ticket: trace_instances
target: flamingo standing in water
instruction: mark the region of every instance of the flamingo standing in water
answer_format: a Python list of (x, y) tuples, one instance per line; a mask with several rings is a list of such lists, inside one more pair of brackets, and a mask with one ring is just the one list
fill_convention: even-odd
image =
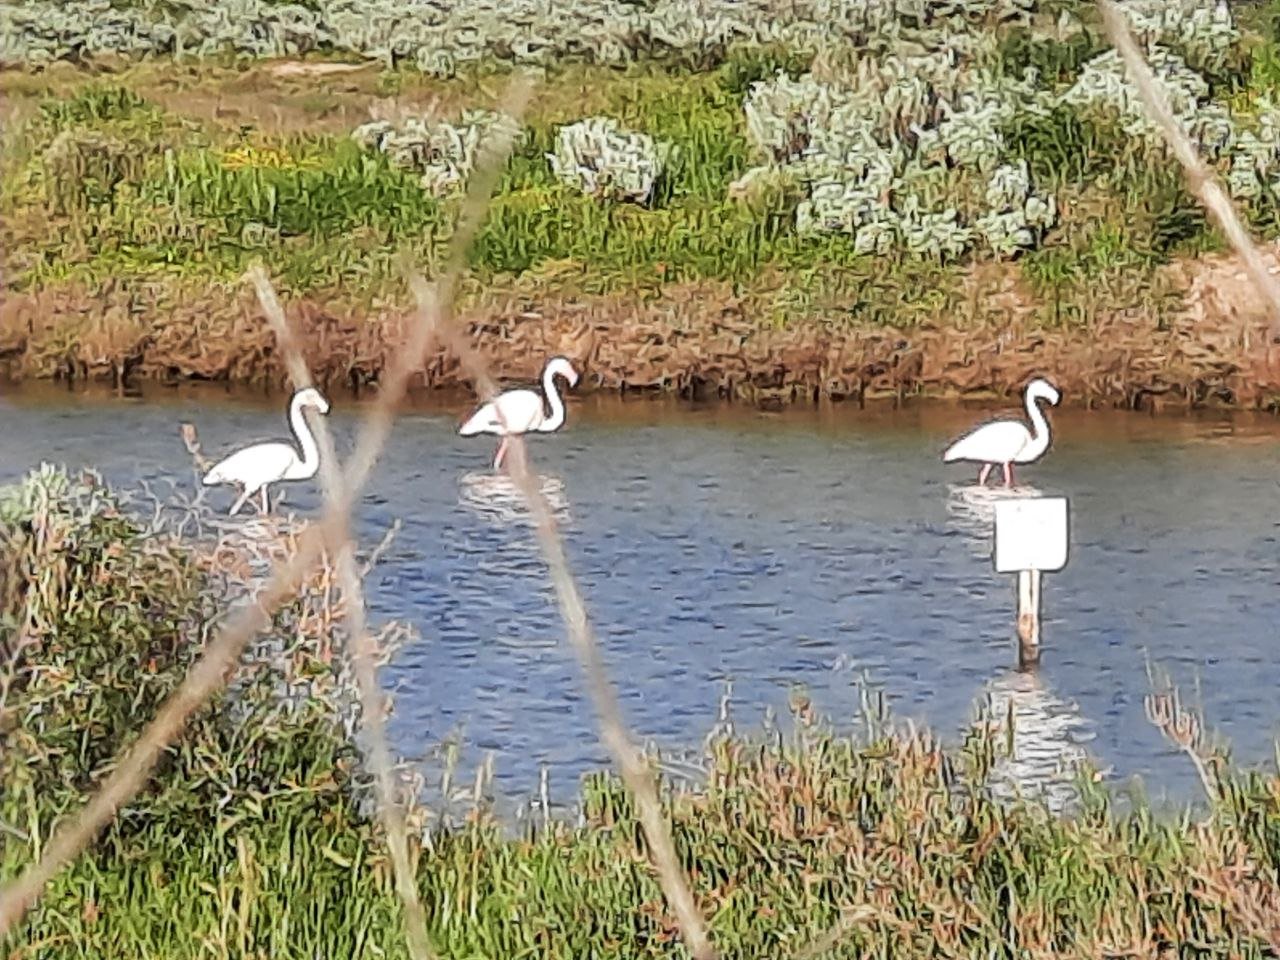
[[(555, 356), (546, 363), (542, 376), (542, 393), (532, 389), (517, 389), (506, 391), (480, 407), (459, 429), (459, 435), (465, 437), (489, 432), (502, 437), (492, 466), (496, 470), (500, 467), (505, 457), (511, 436), (534, 432), (553, 432), (561, 428), (565, 421), (565, 407), (554, 380), (557, 375), (565, 378), (571, 388), (577, 384), (579, 377), (568, 359), (562, 356)], [(544, 408), (544, 395), (549, 411)]]
[(302, 452), (300, 457), (294, 445), (283, 442), (264, 442), (245, 447), (215, 464), (202, 478), (203, 485), (238, 484), (243, 490), (228, 514), (235, 515), (247, 500), (256, 493), (261, 492), (263, 514), (269, 511), (268, 485), (275, 482), (311, 479), (319, 469), (319, 453), (316, 441), (303, 415), (304, 408), (311, 407), (323, 414), (329, 413), (329, 403), (315, 388), (307, 387), (296, 392), (290, 402), (289, 420)]
[(953, 443), (943, 454), (943, 462), (972, 461), (984, 464), (979, 474), (978, 485), (984, 485), (993, 467), (1002, 465), (1006, 488), (1013, 486), (1013, 463), (1024, 464), (1036, 461), (1048, 450), (1051, 441), (1049, 424), (1038, 405), (1039, 400), (1047, 400), (1052, 406), (1059, 403), (1060, 395), (1056, 388), (1044, 379), (1037, 378), (1028, 385), (1025, 392), (1025, 405), (1032, 424), (1032, 430), (1018, 420), (998, 420), (982, 426)]

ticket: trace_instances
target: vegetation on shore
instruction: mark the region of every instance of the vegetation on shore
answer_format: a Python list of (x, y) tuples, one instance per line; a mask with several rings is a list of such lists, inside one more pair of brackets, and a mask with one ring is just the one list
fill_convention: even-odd
[[(283, 5), (246, 0), (221, 19), (149, 5), (116, 5), (111, 23), (94, 26), (85, 6), (24, 3), (6, 12), (16, 30), (0, 83), (10, 102), (2, 216), (7, 306), (0, 318), (0, 353), (15, 376), (145, 375), (256, 379), (279, 376), (274, 358), (260, 354), (235, 287), (246, 266), (259, 259), (322, 328), (338, 328), (318, 366), (356, 381), (377, 379), (380, 324), (404, 298), (397, 258), (405, 252), (430, 265), (450, 233), (457, 193), (512, 61), (546, 67), (540, 95), (471, 258), (473, 281), (466, 301), (478, 324), (533, 316), (556, 340), (580, 335), (582, 309), (610, 315), (597, 329), (638, 355), (627, 370), (608, 363), (594, 380), (605, 387), (702, 385), (723, 393), (791, 398), (1016, 389), (1023, 369), (994, 369), (974, 383), (913, 368), (912, 354), (949, 348), (924, 367), (963, 365), (969, 335), (1034, 344), (1047, 335), (1159, 360), (1170, 353), (1160, 334), (1196, 322), (1185, 265), (1222, 245), (1138, 106), (1088, 2), (971, 0), (922, 20), (911, 4), (789, 5), (777, 23), (736, 8), (694, 30), (684, 6), (587, 1), (507, 19), (479, 0), (448, 15), (425, 3), (418, 26), (369, 0)], [(1280, 168), (1280, 7), (1237, 3), (1226, 18), (1207, 0), (1125, 2), (1186, 124), (1262, 237), (1275, 238)], [(1166, 385), (1192, 403), (1215, 395), (1268, 404), (1280, 384), (1252, 382), (1244, 349), (1228, 360), (1244, 383), (1223, 383), (1222, 371), (1196, 367)], [(1125, 402), (1162, 384), (1102, 369), (1079, 373), (1082, 391)], [(707, 366), (643, 357), (652, 338), (679, 339)], [(903, 343), (890, 355), (856, 356), (867, 338)], [(476, 29), (450, 41), (449, 16), (473, 16)], [(677, 318), (665, 333), (643, 322), (645, 311)], [(364, 65), (337, 62), (354, 52), (374, 59)]]
[[(1213, 758), (1202, 764), (1213, 800), (1199, 818), (1118, 812), (1106, 790), (1085, 777), (1073, 816), (1055, 817), (1034, 801), (1002, 802), (991, 780), (1004, 746), (978, 728), (956, 748), (874, 723), (859, 737), (835, 733), (799, 702), (794, 733), (753, 739), (723, 728), (708, 740), (705, 782), (664, 790), (664, 807), (682, 860), (722, 957), (819, 955), (823, 957), (1183, 955), (1262, 958), (1280, 951), (1276, 876), (1280, 861), (1280, 788), (1274, 775), (1232, 776)], [(405, 957), (397, 901), (376, 826), (365, 805), (359, 754), (350, 741), (350, 682), (329, 652), (333, 615), (322, 570), (244, 662), (227, 695), (202, 710), (153, 780), (88, 852), (53, 882), (6, 950), (9, 957)], [(200, 510), (184, 507), (187, 534), (143, 520), (95, 478), (46, 468), (0, 494), (0, 532), (5, 544), (0, 621), (6, 656), (0, 806), (0, 871), (9, 879), (38, 853), (51, 828), (180, 679), (221, 608), (246, 594), (265, 559), (288, 554), (295, 529), (193, 536)], [(441, 956), (648, 957), (685, 955), (663, 901), (627, 792), (611, 774), (583, 781), (578, 826), (531, 816), (515, 830), (494, 820), (483, 795), (460, 823), (416, 821), (423, 829), (413, 857), (433, 940)], [(1197, 749), (1193, 727), (1171, 713), (1163, 718), (1188, 749)]]

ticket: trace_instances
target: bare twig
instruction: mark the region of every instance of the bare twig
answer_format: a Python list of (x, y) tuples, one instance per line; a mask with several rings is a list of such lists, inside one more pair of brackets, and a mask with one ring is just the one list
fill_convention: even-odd
[[(539, 544), (549, 567), (560, 610), (572, 646), (584, 671), (586, 685), (594, 703), (603, 742), (612, 754), (626, 784), (635, 797), (643, 829), (654, 858), (663, 892), (677, 919), (682, 936), (695, 960), (710, 960), (716, 956), (705, 923), (677, 857), (671, 834), (663, 817), (654, 778), (638, 749), (634, 746), (603, 663), (578, 587), (570, 570), (552, 512), (529, 466), (522, 438), (517, 434), (510, 436), (509, 471), (534, 516)], [(474, 350), (449, 313), (441, 309), (439, 333), (472, 380), (482, 401), (489, 401), (498, 391), (483, 358)], [(431, 289), (420, 275), (410, 275), (410, 285), (421, 304), (430, 304)]]
[[(385, 732), (385, 700), (377, 676), (377, 641), (368, 629), (363, 587), (355, 559), (355, 541), (350, 528), (349, 509), (339, 512), (333, 548), (353, 649), (353, 664), (360, 695), (362, 725), (369, 739), (368, 751), (377, 789), (378, 808), (391, 855), (396, 883), (405, 911), (409, 949), (414, 960), (425, 960), (434, 956), (426, 930), (426, 922), (411, 864), (404, 808), (396, 794), (393, 757)], [(451, 294), (464, 265), (466, 249), (484, 215), (490, 196), (513, 145), (516, 128), (500, 127), (490, 139), (469, 185), (462, 218), (467, 228), (454, 234), (444, 283)], [(249, 273), (263, 308), (277, 335), (295, 390), (312, 385), (310, 373), (301, 349), (265, 271), (258, 265)], [(427, 301), (418, 312), (414, 347), (399, 354), (398, 360), (404, 367), (404, 384), (420, 366), (434, 330), (438, 301)], [(330, 509), (334, 511), (342, 491), (331, 434), (322, 422), (317, 433), (322, 453), (321, 472)], [(505, 99), (504, 113), (519, 123), (531, 94), (530, 77), (521, 75), (514, 79)]]
[[(39, 860), (0, 891), (0, 940), (7, 936), (54, 876), (86, 847), (122, 806), (142, 788), (163, 750), (179, 735), (193, 712), (223, 685), (250, 639), (268, 626), (275, 610), (297, 589), (328, 543), (341, 542), (353, 499), (366, 482), (387, 439), (401, 398), (431, 339), (433, 310), (451, 308), (448, 298), (457, 287), (456, 276), (445, 285), (446, 296), (420, 313), (423, 322), (415, 323), (363, 425), (353, 453), (320, 522), (305, 531), (289, 564), (279, 567), (253, 603), (215, 636), (179, 686), (78, 814), (53, 832)], [(459, 231), (454, 235), (451, 265), (464, 263), (465, 247), (474, 236), (498, 174), (482, 167), (468, 192)], [(522, 114), (532, 89), (528, 77), (521, 77), (515, 84), (511, 101)], [(491, 148), (486, 157), (502, 156), (501, 150)]]
[(1134, 39), (1124, 14), (1112, 0), (1098, 0), (1105, 26), (1111, 40), (1120, 53), (1151, 117), (1159, 127), (1183, 168), (1191, 190), (1214, 218), (1237, 254), (1243, 261), (1256, 288), (1271, 310), (1271, 342), (1280, 342), (1280, 282), (1269, 273), (1260, 253), (1249, 237), (1229, 198), (1214, 175), (1201, 159), (1193, 142), (1174, 113), (1160, 81), (1156, 78)]
[(211, 467), (213, 462), (206, 457), (203, 453), (194, 424), (183, 422), (179, 430), (185, 446), (192, 458), (197, 471), (202, 474), (206, 472)]
[(391, 546), (402, 525), (401, 519), (396, 518), (376, 547), (371, 552), (361, 568), (361, 577), (367, 576), (370, 571), (376, 566), (383, 555)]
[(1204, 740), (1200, 718), (1194, 711), (1187, 709), (1181, 704), (1177, 689), (1173, 688), (1170, 692), (1149, 694), (1144, 697), (1144, 708), (1148, 721), (1158, 728), (1167, 739), (1181, 750), (1192, 761), (1210, 802), (1217, 800), (1222, 795), (1216, 772), (1212, 771), (1205, 757)]
[[(344, 601), (343, 608), (353, 646), (352, 657), (360, 698), (362, 724), (369, 736), (369, 761), (375, 777), (377, 807), (390, 852), (397, 888), (405, 913), (406, 937), (413, 960), (433, 960), (435, 954), (426, 931), (425, 917), (412, 872), (404, 812), (395, 792), (392, 754), (386, 741), (383, 719), (384, 702), (378, 682), (373, 640), (368, 631), (363, 585), (353, 557), (355, 548), (348, 510), (335, 511), (341, 491), (334, 444), (323, 418), (317, 418), (316, 438), (321, 451), (320, 470), (327, 506), (335, 513), (334, 540), (327, 544), (337, 557), (335, 565)], [(282, 307), (262, 266), (255, 265), (249, 272), (263, 310), (275, 332), (295, 391), (312, 385), (310, 371)], [(421, 325), (430, 329), (430, 316), (423, 316)]]

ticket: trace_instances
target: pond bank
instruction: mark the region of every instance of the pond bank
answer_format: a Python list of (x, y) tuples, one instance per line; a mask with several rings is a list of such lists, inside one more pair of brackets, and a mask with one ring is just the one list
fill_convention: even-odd
[[(1217, 407), (1274, 410), (1280, 408), (1280, 350), (1269, 344), (1267, 314), (1235, 259), (1216, 255), (1169, 266), (1161, 279), (1178, 306), (1157, 311), (1153, 297), (1135, 297), (1132, 308), (1107, 308), (1087, 324), (1050, 324), (1014, 270), (991, 266), (971, 271), (958, 289), (940, 297), (934, 314), (909, 327), (840, 324), (829, 318), (783, 323), (771, 319), (757, 297), (717, 283), (669, 285), (633, 295), (595, 295), (518, 288), (473, 293), (462, 310), (473, 338), (502, 378), (536, 378), (547, 356), (564, 353), (586, 374), (580, 390), (671, 392), (700, 398), (719, 397), (771, 406), (797, 402), (1016, 395), (1031, 375), (1049, 375), (1073, 405), (1138, 409)], [(0, 309), (0, 370), (12, 379), (219, 381), (241, 384), (283, 384), (283, 371), (271, 333), (248, 286), (135, 283), (93, 291), (66, 286), (7, 297)], [(292, 300), (288, 306), (318, 380), (332, 386), (375, 384), (403, 336), (406, 315), (395, 303), (362, 304), (311, 294)], [(435, 351), (425, 364), (424, 387), (464, 386), (455, 360)]]

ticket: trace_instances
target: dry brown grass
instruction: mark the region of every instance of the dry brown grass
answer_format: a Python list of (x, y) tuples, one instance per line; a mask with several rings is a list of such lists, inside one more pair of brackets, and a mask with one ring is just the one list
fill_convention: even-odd
[[(1046, 325), (1038, 314), (1042, 308), (1011, 268), (975, 270), (964, 286), (967, 311), (913, 328), (845, 327), (802, 319), (782, 328), (763, 320), (756, 303), (712, 282), (668, 287), (659, 298), (642, 299), (541, 292), (535, 289), (465, 291), (459, 320), (497, 378), (536, 377), (546, 356), (564, 353), (586, 374), (586, 384), (610, 390), (669, 391), (767, 404), (791, 401), (1012, 395), (1032, 373), (1050, 368), (1071, 400), (1101, 406), (1189, 408), (1209, 403), (1269, 407), (1280, 394), (1280, 370), (1258, 346), (1269, 339), (1270, 312), (1235, 256), (1216, 255), (1166, 268), (1164, 281), (1181, 305), (1159, 317), (1145, 306), (1098, 312), (1086, 327)], [(0, 369), (18, 377), (113, 378), (120, 369), (135, 379), (187, 378), (280, 384), (287, 374), (273, 337), (246, 291), (156, 285), (139, 292), (63, 289), (29, 297), (9, 297), (0, 307)], [(291, 316), (307, 364), (318, 383), (331, 388), (384, 379), (412, 318), (397, 306), (299, 298), (291, 302)], [(430, 348), (417, 379), (428, 387), (457, 386), (467, 375), (448, 350)], [(144, 325), (110, 338), (94, 314), (127, 317), (144, 300), (149, 306)], [(1263, 253), (1269, 270), (1280, 270), (1274, 249)]]

